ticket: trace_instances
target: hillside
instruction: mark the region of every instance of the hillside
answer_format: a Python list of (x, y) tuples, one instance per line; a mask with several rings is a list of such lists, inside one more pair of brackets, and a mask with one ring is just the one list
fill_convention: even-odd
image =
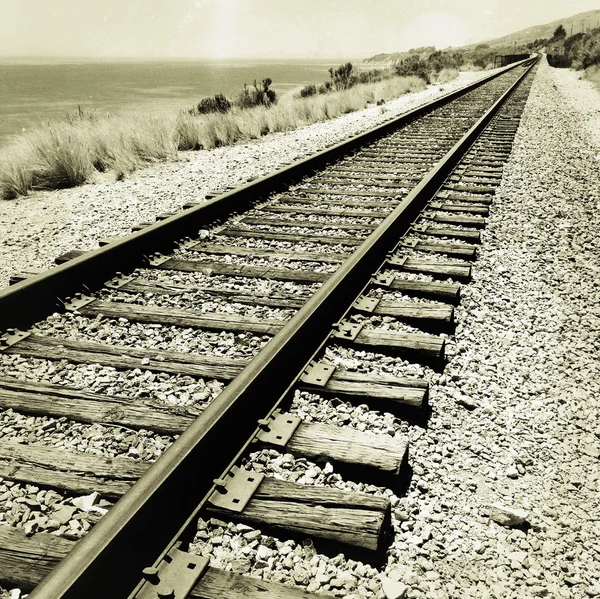
[[(595, 28), (600, 24), (600, 10), (594, 10), (561, 19), (542, 25), (530, 27), (502, 37), (461, 47), (446, 49), (454, 51), (467, 51), (472, 50), (479, 46), (485, 45), (491, 50), (502, 48), (506, 50), (512, 50), (515, 46), (523, 46), (543, 38), (551, 38), (556, 28), (562, 24), (568, 35), (583, 31)], [(365, 59), (366, 63), (395, 63), (408, 57), (414, 50), (405, 52), (381, 54)]]
[[(593, 10), (562, 19), (556, 20), (546, 24), (530, 27), (502, 37), (480, 43), (484, 43), (492, 48), (502, 46), (525, 45), (538, 39), (547, 38), (551, 38), (554, 31), (560, 24), (564, 27), (568, 35), (574, 34), (582, 31), (582, 27), (585, 32), (596, 27), (600, 24), (600, 10)], [(466, 49), (474, 48), (477, 44), (462, 47)]]

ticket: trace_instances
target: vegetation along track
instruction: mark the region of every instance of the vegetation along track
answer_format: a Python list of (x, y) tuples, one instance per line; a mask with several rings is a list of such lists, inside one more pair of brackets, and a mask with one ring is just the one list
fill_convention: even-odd
[[(188, 546), (204, 517), (249, 524), (285, 537), (311, 538), (324, 551), (341, 551), (371, 563), (381, 563), (392, 531), (389, 496), (292, 482), (255, 471), (248, 451), (266, 447), (318, 462), (331, 462), (343, 475), (400, 493), (409, 476), (407, 443), (398, 437), (302, 419), (296, 398), (356, 400), (417, 424), (427, 419), (427, 381), (360, 365), (360, 351), (396, 356), (443, 368), (445, 335), (453, 331), (453, 304), (459, 301), (460, 281), (468, 280), (480, 235), (531, 85), (533, 61), (527, 61), (282, 171), (174, 214), (90, 253), (72, 252), (51, 272), (22, 279), (0, 294), (0, 326), (5, 331), (0, 352), (0, 401), (4, 439), (0, 440), (0, 514), (0, 581), (27, 589), (36, 587), (30, 597), (271, 597), (309, 597), (313, 594), (211, 567)], [(103, 393), (91, 392), (99, 373), (108, 379)], [(65, 308), (55, 315), (57, 297)]]

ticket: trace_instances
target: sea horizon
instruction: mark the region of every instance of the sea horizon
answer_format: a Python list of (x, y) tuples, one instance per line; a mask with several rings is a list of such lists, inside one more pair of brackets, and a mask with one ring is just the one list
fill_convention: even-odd
[(329, 79), (328, 69), (345, 61), (312, 58), (265, 59), (243, 58), (238, 59), (160, 58), (115, 58), (47, 56), (0, 56), (0, 141), (0, 147), (8, 144), (21, 133), (39, 128), (45, 123), (64, 120), (81, 109), (99, 114), (117, 115), (147, 113), (160, 114), (190, 109), (203, 97), (221, 93), (234, 98), (245, 84), (252, 85), (254, 80), (272, 79), (272, 89), (281, 95), (311, 83), (319, 84)]

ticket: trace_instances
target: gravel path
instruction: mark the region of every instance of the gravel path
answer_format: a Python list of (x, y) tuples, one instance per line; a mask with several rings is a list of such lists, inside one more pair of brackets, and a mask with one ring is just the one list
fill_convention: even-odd
[(294, 160), (314, 153), (409, 110), (436, 97), (484, 76), (490, 72), (464, 72), (457, 80), (441, 85), (434, 85), (421, 92), (405, 95), (380, 107), (373, 107), (287, 133), (269, 135), (251, 143), (207, 151), (180, 153), (180, 162), (154, 166), (134, 173), (122, 182), (115, 182), (111, 175), (104, 176), (96, 183), (68, 190), (35, 193), (28, 197), (0, 203), (0, 288), (6, 286), (11, 275), (16, 272), (49, 269), (55, 257), (71, 249), (96, 249), (100, 240), (111, 236), (128, 234), (132, 226), (141, 222), (152, 221), (159, 213), (178, 210), (187, 202), (203, 200), (206, 194), (242, 184), (248, 179), (266, 175)]

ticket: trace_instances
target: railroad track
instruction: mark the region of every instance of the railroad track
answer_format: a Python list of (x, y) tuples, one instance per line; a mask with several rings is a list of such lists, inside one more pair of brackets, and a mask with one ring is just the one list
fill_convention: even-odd
[[(469, 280), (481, 233), (531, 85), (533, 61), (528, 61), (270, 176), (139, 227), (130, 237), (108, 241), (96, 252), (69, 252), (48, 274), (15, 276), (13, 287), (0, 292), (0, 326), (5, 332), (0, 350), (0, 404), (4, 411), (0, 464), (0, 511), (11, 505), (0, 527), (0, 581), (34, 591), (30, 597), (314, 597), (306, 588), (294, 589), (209, 566), (202, 554), (203, 530), (220, 527), (253, 537), (251, 526), (285, 539), (309, 537), (323, 551), (341, 552), (371, 564), (381, 564), (393, 530), (390, 494), (400, 494), (410, 479), (408, 448), (399, 424), (425, 422), (428, 414), (428, 387), (424, 367), (442, 370), (461, 283)], [(357, 401), (379, 411), (388, 434), (376, 434), (356, 424), (345, 406)], [(336, 474), (322, 486), (309, 485), (312, 463), (332, 463)], [(283, 455), (302, 474), (269, 476), (270, 457)], [(82, 429), (90, 443), (69, 442)], [(42, 421), (34, 436), (27, 430)], [(117, 392), (120, 383), (132, 393)]]

